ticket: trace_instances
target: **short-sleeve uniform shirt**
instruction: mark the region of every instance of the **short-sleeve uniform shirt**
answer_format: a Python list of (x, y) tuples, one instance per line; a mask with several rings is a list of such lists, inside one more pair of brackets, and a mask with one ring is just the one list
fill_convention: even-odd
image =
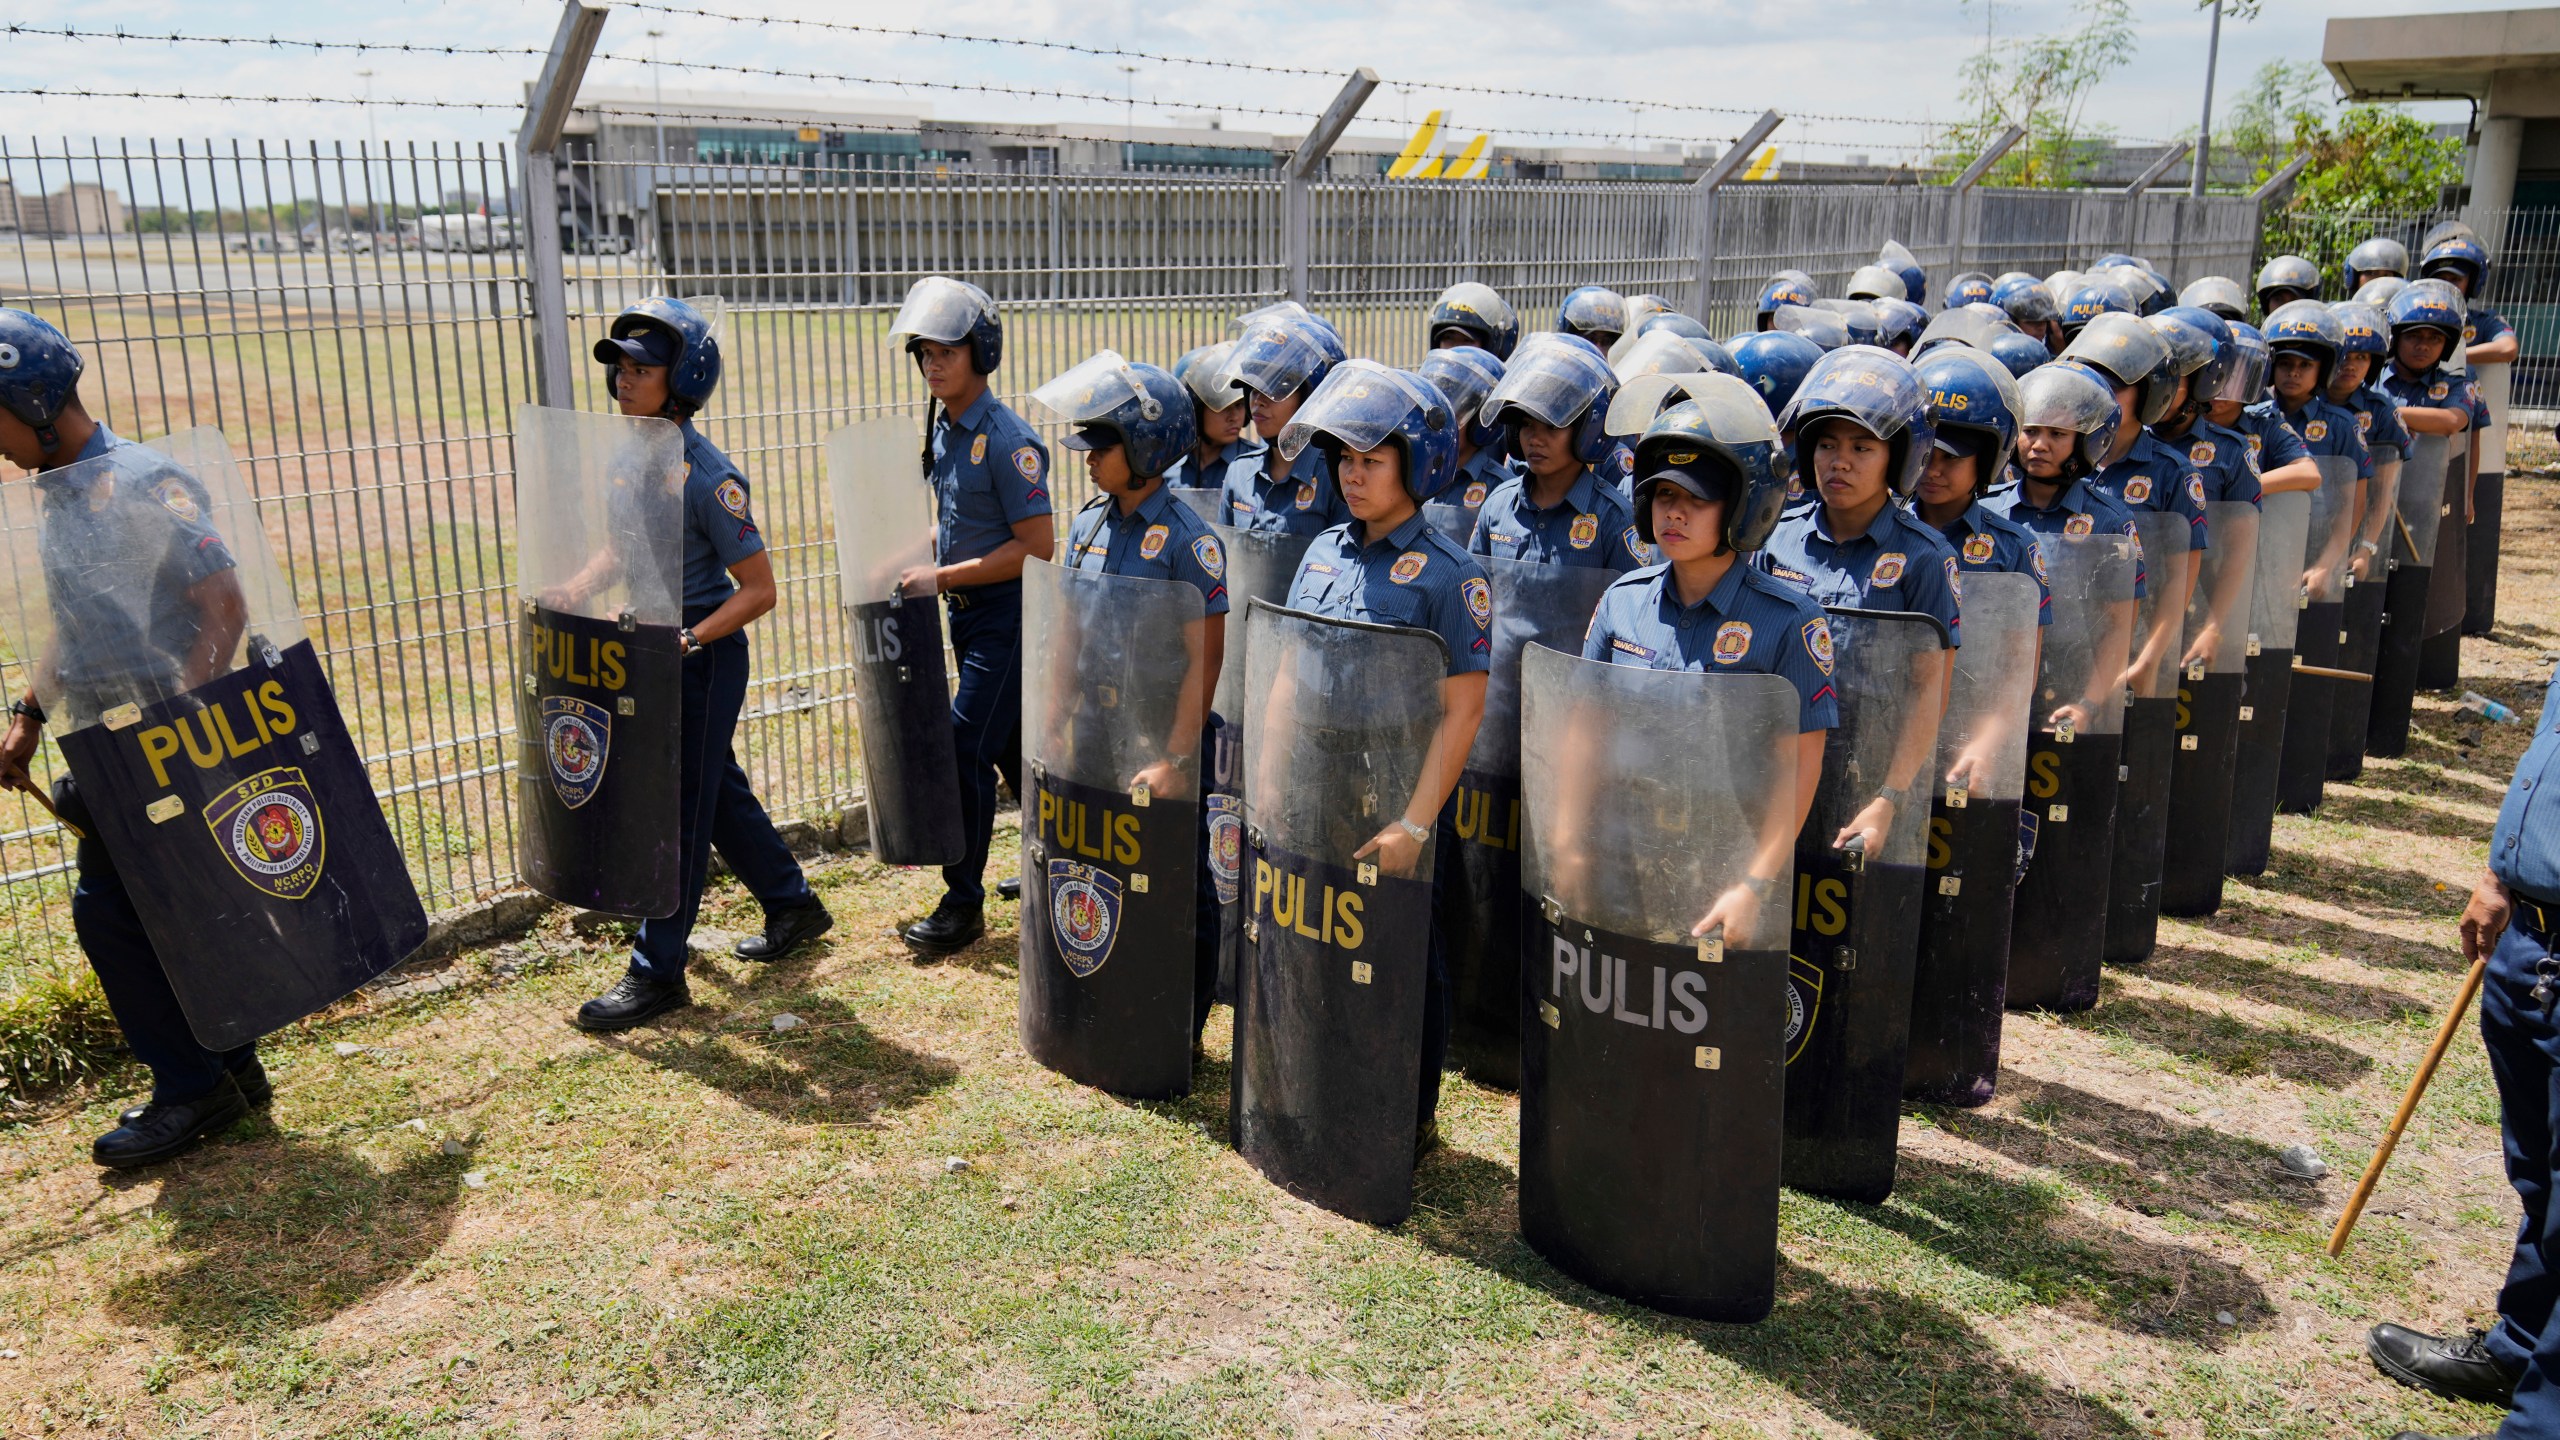
[(2182, 436), (2155, 436), (2160, 444), (2182, 451), (2193, 474), (2201, 481), (2205, 503), (2260, 503), (2263, 497), (2256, 464), (2257, 451), (2243, 432), (2198, 418)]
[(1164, 475), (1165, 484), (1171, 488), (1186, 488), (1224, 491), (1230, 475), (1241, 469), (1249, 474), (1262, 466), (1268, 447), (1248, 433), (1222, 447), (1218, 456), (1204, 467), (1199, 462), (1195, 452), (1187, 451)]
[(38, 474), (33, 482), (42, 497), (38, 537), (54, 626), (56, 676), (84, 723), (96, 708), (172, 690), (183, 658), (197, 643), (200, 612), (186, 592), (212, 575), (236, 568), (235, 558), (212, 524), (210, 495), (196, 478), (157, 455), (121, 455), (113, 464), (83, 464), (134, 447), (99, 424), (71, 464)]
[(2544, 706), (2527, 749), (2518, 764), (2500, 808), (2490, 842), (2489, 867), (2503, 883), (2541, 901), (2560, 900), (2560, 801), (2552, 798), (2551, 791), (2560, 785), (2560, 669), (2547, 684)]
[(2375, 386), (2368, 384), (2355, 389), (2342, 401), (2334, 402), (2354, 415), (2358, 432), (2376, 463), (2405, 459), (2411, 444), (2411, 436), (2399, 419), (2397, 403)]
[(1112, 496), (1099, 496), (1079, 510), (1071, 521), (1065, 560), (1068, 568), (1102, 574), (1189, 583), (1202, 594), (1204, 615), (1226, 614), (1231, 605), (1224, 579), (1226, 562), (1219, 538), (1192, 510), (1161, 485), (1131, 511), (1122, 514)]
[(2310, 453), (2299, 436), (2280, 416), (2272, 399), (2262, 399), (2244, 408), (2237, 429), (2245, 436), (2260, 475), (2309, 457)]
[(2483, 423), (2484, 407), (2478, 401), (2475, 388), (2466, 376), (2449, 372), (2440, 365), (2418, 374), (2404, 373), (2395, 363), (2385, 370), (2380, 387), (2401, 407), (2439, 408), (2457, 411), (2469, 416), (2474, 427)]
[(1889, 502), (1862, 535), (1835, 538), (1827, 529), (1826, 508), (1818, 501), (1784, 512), (1765, 547), (1751, 556), (1756, 569), (1804, 588), (1818, 603), (1849, 608), (1919, 613), (1932, 616), (1946, 626), (1951, 644), (1960, 642), (1957, 558), (1937, 531)]
[(2204, 486), (2201, 477), (2195, 473), (2182, 449), (2172, 448), (2146, 430), (2139, 433), (2125, 457), (2090, 476), (2088, 483), (2110, 495), (2129, 512), (2153, 511), (2179, 514), (2189, 522), (2189, 550), (2204, 551), (2208, 544)]
[(937, 502), (937, 563), (948, 565), (982, 558), (1013, 538), (1013, 524), (1053, 513), (1048, 487), (1049, 452), (1027, 423), (988, 391), (956, 416), (946, 410), (938, 416), (930, 437), (930, 475)]
[(1225, 484), (1225, 523), (1244, 531), (1313, 535), (1352, 519), (1320, 446), (1308, 444), (1275, 480), (1262, 466), (1229, 469)]
[(1938, 533), (1954, 552), (1960, 572), (2011, 573), (2028, 575), (2035, 582), (2038, 596), (2038, 625), (2050, 625), (2050, 592), (2043, 561), (2032, 532), (2005, 517), (1992, 513), (1977, 499)]
[(1984, 505), (2034, 533), (2063, 535), (2118, 534), (2131, 538), (2134, 563), (2133, 597), (2139, 599), (2147, 597), (2147, 574), (2138, 531), (2131, 514), (2106, 493), (2081, 482), (2064, 488), (2051, 506), (2037, 506), (2028, 495), (2025, 483), (1986, 496)]
[(1793, 685), (1799, 697), (1799, 733), (1836, 728), (1838, 717), (1831, 632), (1821, 606), (1800, 588), (1736, 562), (1696, 605), (1682, 604), (1669, 564), (1650, 566), (1621, 577), (1603, 593), (1587, 631), (1582, 653), (1586, 659), (1659, 670), (1778, 675)]
[(1491, 590), (1481, 564), (1416, 512), (1378, 543), (1364, 542), (1365, 523), (1351, 520), (1323, 531), (1311, 543), (1290, 588), (1287, 607), (1327, 617), (1431, 630), (1447, 644), (1449, 676), (1490, 670)]
[(1570, 484), (1558, 504), (1540, 510), (1530, 500), (1528, 476), (1508, 479), (1491, 491), (1481, 506), (1468, 547), (1471, 553), (1521, 562), (1608, 569), (1624, 573), (1645, 564), (1644, 549), (1625, 501), (1587, 468)]
[(685, 525), (682, 548), (683, 604), (689, 609), (720, 606), (737, 588), (728, 572), (731, 567), (767, 548), (754, 517), (748, 483), (731, 460), (688, 421), (681, 423), (685, 458), (684, 505)]
[(1519, 466), (1502, 455), (1497, 447), (1485, 447), (1480, 449), (1461, 465), (1452, 490), (1443, 497), (1472, 512), (1480, 510), (1495, 488), (1521, 473)]
[(2358, 479), (2371, 479), (2373, 472), (2372, 457), (2361, 437), (2354, 413), (2315, 395), (2299, 411), (2281, 412), (2286, 424), (2300, 437), (2307, 452), (2314, 457), (2343, 456), (2353, 461)]

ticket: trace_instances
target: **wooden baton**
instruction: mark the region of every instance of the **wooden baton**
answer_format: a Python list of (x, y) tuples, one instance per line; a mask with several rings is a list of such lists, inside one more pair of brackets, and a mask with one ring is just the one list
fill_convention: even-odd
[(2482, 985), (2488, 960), (2485, 954), (2471, 965), (2460, 991), (2445, 1016), (2424, 1059), (2410, 1083), (2390, 1127), (2384, 1135), (2327, 1242), (2327, 1254), (2334, 1259), (2341, 1255), (2405, 1128)]

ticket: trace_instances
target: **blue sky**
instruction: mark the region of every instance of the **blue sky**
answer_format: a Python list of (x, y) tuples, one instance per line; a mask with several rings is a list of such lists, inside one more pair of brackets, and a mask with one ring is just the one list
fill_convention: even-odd
[[(1981, 46), (1986, 16), (1980, 0), (1845, 0), (1784, 6), (1712, 0), (1408, 0), (1396, 5), (1297, 0), (940, 0), (932, 6), (815, 0), (694, 0), (700, 8), (759, 15), (852, 20), (1305, 66), (1335, 74), (1366, 63), (1387, 80), (1365, 113), (1381, 129), (1447, 104), (1457, 125), (1521, 143), (1605, 144), (1629, 134), (1700, 141), (1733, 135), (1743, 116), (1666, 110), (1666, 102), (1876, 117), (1877, 121), (1791, 121), (1777, 136), (1808, 157), (1833, 158), (1857, 149), (1885, 159), (1923, 132), (1883, 120), (1945, 120), (1957, 112), (1957, 67)], [(1138, 62), (1134, 75), (1107, 58), (620, 10), (609, 20), (593, 83), (649, 85), (649, 56), (876, 77), (1025, 85), (1138, 96), (1140, 124), (1225, 110), (1230, 127), (1294, 131), (1304, 122), (1231, 107), (1319, 110), (1339, 81)], [(375, 55), (137, 42), (71, 42), (15, 35), (0, 50), (0, 85), (334, 97), (373, 94), (377, 97), (519, 102), (532, 58)], [(362, 6), (306, 0), (96, 0), (20, 14), (22, 23), (436, 45), (545, 46), (561, 12), (555, 0), (390, 0)], [(356, 139), (367, 133), (362, 111), (329, 105), (219, 105), (0, 95), (0, 134), (14, 136)], [(2195, 124), (2200, 99), (2207, 19), (2186, 0), (2137, 0), (2141, 54), (2096, 95), (2090, 114), (2128, 137), (2166, 137)], [(666, 65), (665, 88), (874, 95), (974, 119), (1121, 119), (1123, 106), (709, 74)], [(2272, 0), (2256, 22), (2225, 24), (2219, 94), (2226, 97), (2270, 58), (2316, 59), (2328, 15), (2456, 10), (2466, 5), (2356, 0), (2320, 5)], [(401, 110), (384, 105), (371, 118), (384, 140), (497, 140), (513, 134), (511, 111)], [(1990, 16), (1995, 34), (2030, 34), (2065, 22), (2065, 0), (2001, 0)], [(1448, 94), (1435, 79), (1610, 98), (1604, 104)], [(2460, 119), (2464, 107), (2435, 105), (2423, 113)]]

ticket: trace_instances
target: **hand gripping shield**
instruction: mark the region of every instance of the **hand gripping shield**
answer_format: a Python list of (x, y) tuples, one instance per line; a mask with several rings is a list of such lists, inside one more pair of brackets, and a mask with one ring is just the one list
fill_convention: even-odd
[(2208, 550), (2192, 558), (2197, 574), (2186, 609), (2177, 691), (2178, 712), (2161, 895), (2161, 912), (2178, 917), (2214, 914), (2220, 903), (2234, 787), (2262, 515), (2258, 504), (2242, 501), (2207, 504)]
[(0, 531), (7, 539), (0, 635), (44, 707), (70, 776), (54, 788), (64, 818), (115, 863), (194, 1036), (209, 1049), (230, 1050), (320, 1010), (399, 962), (426, 938), (426, 918), (369, 777), (222, 436), (200, 428), (0, 485)]
[[(1767, 1315), (1773, 1299), (1784, 1083), (1781, 1034), (1771, 1020), (1784, 1006), (1798, 699), (1777, 676), (1661, 671), (1603, 664), (1534, 645), (1521, 666), (1528, 907), (1520, 982), (1520, 1213), (1523, 1238), (1562, 1269), (1595, 1288), (1671, 1313), (1745, 1323)], [(1742, 904), (1704, 937), (1694, 933), (1725, 900)]]
[(853, 637), (853, 680), (866, 782), (866, 809), (874, 854), (884, 865), (923, 866), (956, 864), (968, 851), (962, 823), (941, 618), (931, 574), (935, 554), (930, 492), (918, 476), (916, 431), (903, 419), (876, 419), (842, 427), (826, 439), (829, 490), (835, 519), (841, 599)]
[(1136, 1098), (1169, 1098), (1189, 1093), (1199, 888), (1204, 836), (1200, 783), (1210, 688), (1201, 591), (1187, 582), (1102, 574), (1036, 562), (1024, 571), (1022, 738), (1028, 790), (1023, 798), (1018, 1026), (1026, 1054), (1073, 1080)]
[(681, 542), (686, 471), (681, 433), (670, 421), (526, 406), (517, 412), (518, 671), (517, 690), (519, 862), (528, 886), (566, 904), (625, 915), (663, 917), (678, 908), (681, 868), (678, 839), (677, 777), (681, 727)]
[(2313, 496), (2299, 491), (2266, 496), (2261, 508), (2232, 787), (2232, 806), (2224, 862), (2227, 875), (2261, 874), (2267, 863), (2277, 799), (2278, 775), (2294, 680), (2292, 666), (2303, 606), (2302, 559), (2311, 522)]

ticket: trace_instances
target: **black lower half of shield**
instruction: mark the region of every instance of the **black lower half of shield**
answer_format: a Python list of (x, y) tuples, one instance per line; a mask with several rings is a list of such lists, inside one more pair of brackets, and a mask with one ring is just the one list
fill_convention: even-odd
[(2133, 699), (2127, 712), (2119, 762), (2120, 782), (2103, 957), (2107, 963), (2132, 964), (2148, 960), (2156, 945), (2178, 729), (2179, 703), (2174, 694)]
[(865, 774), (867, 812), (875, 856), (883, 865), (938, 866), (959, 863), (967, 854), (950, 711), (951, 701), (937, 604), (931, 596), (850, 606), (849, 618), (855, 637), (853, 675)]
[(536, 606), (519, 623), (519, 660), (528, 685), (518, 696), (519, 749), (518, 802), (520, 866), (529, 887), (566, 905), (628, 916), (663, 917), (678, 909), (682, 867), (677, 809), (682, 716), (681, 648), (675, 627), (622, 624)]
[(1519, 1084), (1521, 1039), (1519, 1002), (1522, 949), (1521, 841), (1524, 834), (1519, 777), (1466, 770), (1452, 798), (1453, 824), (1443, 836), (1453, 832), (1458, 846), (1458, 883), (1442, 902), (1442, 918), (1451, 986), (1451, 1056), (1473, 1079), (1496, 1088), (1513, 1089)]
[(1904, 1090), (1911, 1098), (1978, 1107), (1992, 1098), (1998, 1071), (2020, 840), (2018, 800), (1987, 801), (1977, 797), (1954, 809), (1941, 800), (1932, 812), (1927, 875), (1913, 985), (1910, 1036)]
[(1068, 1079), (1141, 1100), (1177, 1097), (1190, 1090), (1195, 971), (1196, 863), (1201, 807), (1156, 796), (1140, 807), (1126, 791), (1105, 791), (1037, 771), (1024, 805), (1018, 1023), (1026, 1054)]
[(2292, 695), (2292, 650), (2267, 650), (2246, 658), (2234, 763), (2231, 817), (2226, 841), (2225, 870), (2227, 875), (2252, 876), (2263, 873), (2268, 864), (2284, 733)]
[[(2297, 671), (2293, 678), (2278, 769), (2277, 805), (2281, 813), (2310, 813), (2321, 803), (2325, 781), (2332, 710), (2338, 682), (2326, 676)], [(2316, 601), (2301, 609), (2294, 652), (2301, 665), (2332, 669), (2339, 668), (2343, 603), (2336, 601)]]
[(1921, 866), (1872, 863), (1850, 870), (1846, 854), (1817, 839), (1797, 847), (1795, 924), (1791, 935), (1790, 996), (1783, 1033), (1787, 1036), (1785, 1184), (1804, 1192), (1870, 1203), (1881, 1202), (1892, 1190), (1925, 869)]
[(2167, 843), (2163, 859), (2161, 912), (2182, 917), (2209, 916), (2219, 909), (2234, 813), (2235, 776), (2245, 679), (2240, 672), (2211, 672), (2180, 682), (2180, 720), (2172, 775)]
[(2115, 832), (2120, 736), (2077, 734), (2066, 744), (2052, 731), (2039, 731), (2030, 744), (2021, 833), (2032, 823), (2035, 845), (2015, 898), (2005, 1004), (2012, 1009), (2081, 1010), (2095, 1004), (2099, 987)]

